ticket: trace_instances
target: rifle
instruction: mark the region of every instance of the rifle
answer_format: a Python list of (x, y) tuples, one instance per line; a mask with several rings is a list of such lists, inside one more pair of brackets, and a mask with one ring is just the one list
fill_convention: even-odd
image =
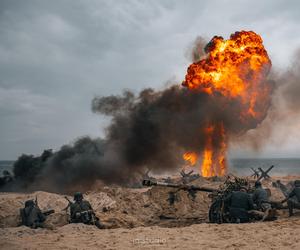
[(73, 204), (73, 202), (69, 200), (67, 196), (64, 196), (64, 197), (68, 202), (68, 203), (67, 207), (62, 210), (63, 211), (67, 211), (69, 207)]
[[(47, 210), (41, 213), (45, 216), (49, 216), (51, 214), (55, 213), (55, 210), (54, 209), (51, 209)], [(38, 203), (38, 199), (36, 194), (35, 201), (34, 202), (36, 207), (39, 208)]]
[(38, 201), (37, 196), (36, 194), (35, 201), (36, 202), (34, 202), (37, 208), (38, 206)]
[(44, 216), (49, 216), (51, 214), (55, 213), (55, 210), (53, 209), (49, 209), (51, 210), (47, 210), (43, 212), (42, 212)]

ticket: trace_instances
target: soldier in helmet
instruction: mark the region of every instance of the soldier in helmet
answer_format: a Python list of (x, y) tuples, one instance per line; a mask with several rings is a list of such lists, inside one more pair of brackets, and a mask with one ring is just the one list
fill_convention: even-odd
[(281, 202), (283, 203), (287, 201), (288, 206), (289, 210), (289, 216), (292, 216), (293, 214), (293, 209), (295, 208), (300, 209), (300, 180), (296, 180), (295, 182), (294, 180), (294, 186), (293, 190), (289, 193), (288, 197)]
[(44, 227), (44, 225), (43, 223), (46, 219), (45, 215), (43, 214), (39, 208), (35, 203), (33, 200), (27, 200), (25, 203), (25, 208), (20, 209), (21, 222), (23, 226), (24, 225), (33, 228)]
[(233, 223), (240, 223), (249, 222), (250, 217), (249, 216), (249, 211), (253, 209), (253, 201), (251, 196), (247, 193), (247, 189), (245, 187), (241, 187), (239, 191), (236, 191), (232, 193), (226, 198), (225, 202), (228, 203), (230, 216)]
[(256, 181), (258, 182), (255, 182), (255, 189), (252, 197), (253, 199), (254, 204), (256, 205), (256, 208), (260, 210), (265, 211), (270, 208), (271, 208), (269, 198), (268, 192), (262, 186), (261, 182), (260, 181)]
[(74, 201), (70, 206), (70, 223), (80, 223), (96, 225), (98, 228), (102, 229), (105, 227), (100, 223), (99, 218), (96, 217), (91, 205), (88, 201), (83, 199), (83, 197), (82, 193), (78, 192), (77, 191), (74, 195)]
[(262, 185), (260, 181), (256, 181), (258, 182), (255, 182), (255, 190), (252, 197), (253, 199), (254, 204), (256, 204), (257, 208), (262, 210), (266, 210), (264, 209), (269, 208), (269, 199), (267, 191), (263, 188), (262, 189)]
[[(260, 181), (256, 181), (258, 182), (255, 182), (255, 190), (252, 196), (253, 201), (256, 209), (263, 212), (262, 216), (262, 220), (264, 220), (269, 217), (270, 212), (271, 208), (271, 205), (269, 201), (269, 197), (267, 192), (262, 186), (261, 182)], [(253, 213), (255, 211), (254, 209)], [(257, 214), (259, 214), (258, 211)]]

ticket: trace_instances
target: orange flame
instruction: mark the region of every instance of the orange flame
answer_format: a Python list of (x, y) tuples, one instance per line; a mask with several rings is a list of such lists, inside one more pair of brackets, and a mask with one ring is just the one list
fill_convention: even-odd
[[(271, 62), (265, 49), (261, 37), (253, 31), (243, 31), (232, 34), (229, 40), (224, 40), (222, 37), (216, 36), (205, 46), (206, 58), (192, 64), (188, 68), (183, 86), (203, 92), (213, 96), (217, 93), (227, 98), (239, 101), (242, 108), (243, 108), (239, 118), (242, 122), (251, 119), (261, 119), (266, 112), (266, 101), (270, 88), (268, 84), (262, 84), (271, 67)], [(226, 152), (227, 148), (226, 143), (226, 132), (223, 124), (212, 124), (205, 128), (205, 147), (203, 153), (203, 160), (201, 170), (202, 175), (206, 177), (218, 175), (219, 176), (226, 174), (227, 167), (226, 162)], [(213, 140), (214, 136), (218, 137), (219, 145), (213, 145)], [(192, 152), (193, 155), (198, 155)], [(184, 159), (188, 158), (183, 156)], [(199, 158), (194, 156), (193, 158)]]
[[(206, 177), (217, 176), (223, 176), (226, 172), (227, 167), (226, 164), (226, 153), (225, 132), (223, 124), (222, 124), (214, 126), (210, 126), (205, 129), (206, 141), (205, 148), (203, 154), (203, 160), (202, 164), (201, 169), (202, 176)], [(219, 142), (220, 140), (220, 143), (218, 149), (216, 150), (213, 149), (213, 136), (216, 135), (220, 137)]]
[(195, 165), (198, 159), (198, 157), (196, 153), (192, 152), (187, 152), (183, 154), (183, 159), (188, 162), (189, 162), (190, 165), (193, 166)]
[(213, 159), (212, 161), (212, 156), (213, 152), (212, 149), (205, 149), (204, 152), (203, 157), (203, 161), (201, 171), (201, 173), (203, 177), (208, 177), (213, 176), (215, 175), (214, 170), (212, 167)]
[(225, 40), (221, 37), (215, 36), (206, 47), (206, 51), (210, 54), (206, 58), (190, 65), (187, 72), (183, 85), (191, 89), (196, 89), (211, 94), (218, 92), (230, 98), (240, 98), (242, 102), (247, 108), (243, 116), (249, 115), (255, 117), (261, 115), (256, 109), (257, 100), (266, 95), (269, 91), (268, 85), (259, 85), (261, 81), (268, 72), (271, 66), (271, 62), (263, 45), (261, 37), (252, 31), (242, 31), (232, 34), (229, 40)]

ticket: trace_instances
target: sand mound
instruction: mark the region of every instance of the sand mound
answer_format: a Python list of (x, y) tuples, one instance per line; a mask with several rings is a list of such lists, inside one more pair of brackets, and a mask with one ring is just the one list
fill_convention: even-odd
[[(97, 215), (103, 223), (112, 228), (122, 227), (129, 228), (140, 226), (158, 225), (167, 226), (178, 226), (188, 225), (197, 222), (207, 221), (207, 213), (210, 201), (206, 193), (198, 192), (194, 198), (189, 197), (188, 193), (184, 191), (158, 187), (137, 189), (121, 188), (111, 188), (105, 187), (99, 190), (88, 192), (83, 196), (90, 202)], [(39, 207), (44, 211), (54, 209), (55, 213), (47, 217), (46, 225), (53, 228), (68, 224), (68, 216), (67, 212), (62, 210), (69, 204), (63, 195), (39, 191), (27, 194), (15, 193), (0, 193), (0, 227), (12, 227), (17, 226), (20, 222), (19, 211), (23, 206), (25, 200), (38, 198)], [(172, 199), (174, 199), (174, 204), (170, 204)], [(68, 196), (71, 201), (72, 197)]]
[[(141, 226), (149, 226), (156, 225), (168, 227), (179, 226), (184, 226), (208, 221), (208, 212), (211, 201), (208, 197), (208, 193), (202, 192), (197, 192), (195, 197), (191, 197), (189, 193), (185, 191), (172, 188), (164, 188), (160, 187), (133, 189), (125, 188), (117, 188), (101, 187), (100, 189), (85, 193), (84, 196), (91, 204), (100, 220), (110, 228), (131, 228)], [(50, 228), (56, 228), (68, 224), (68, 213), (62, 210), (69, 204), (63, 195), (39, 191), (27, 194), (15, 193), (0, 193), (0, 227), (15, 227), (20, 223), (19, 210), (23, 205), (26, 200), (38, 198), (38, 204), (43, 211), (51, 209), (55, 209), (55, 213), (47, 217), (46, 226)], [(221, 184), (223, 180), (218, 178), (208, 180), (200, 178), (192, 182), (193, 185), (198, 185), (216, 188)], [(273, 187), (270, 181), (264, 181), (263, 185), (271, 190), (272, 194), (271, 200), (279, 200), (283, 199), (282, 193), (277, 189)], [(282, 183), (286, 183), (295, 177), (286, 177)], [(72, 197), (68, 196), (71, 201)]]
[[(68, 223), (68, 216), (67, 212), (62, 210), (67, 207), (68, 203), (64, 196), (62, 195), (51, 193), (39, 191), (32, 193), (27, 194), (15, 193), (0, 193), (0, 227), (12, 227), (20, 225), (20, 221), (19, 210), (23, 207), (26, 200), (33, 199), (35, 200), (37, 196), (38, 204), (42, 211), (46, 211), (51, 209), (55, 209), (55, 213), (50, 215), (47, 217), (46, 226), (51, 227), (61, 226)], [(98, 212), (102, 211), (103, 207), (113, 207), (114, 201), (108, 197), (104, 192), (98, 192), (100, 193), (87, 194), (86, 197), (91, 203), (94, 209)], [(72, 197), (66, 196), (71, 200), (72, 200)]]

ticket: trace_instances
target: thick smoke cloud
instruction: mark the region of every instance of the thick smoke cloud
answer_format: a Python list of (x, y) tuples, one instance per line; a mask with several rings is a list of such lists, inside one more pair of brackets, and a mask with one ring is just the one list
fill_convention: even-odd
[[(240, 134), (256, 126), (258, 122), (240, 120), (239, 115), (243, 107), (235, 100), (230, 101), (222, 95), (212, 96), (202, 92), (189, 90), (177, 84), (162, 91), (155, 91), (151, 89), (145, 89), (136, 96), (127, 90), (121, 96), (95, 97), (92, 102), (92, 110), (96, 113), (107, 115), (111, 117), (111, 123), (106, 130), (106, 138), (102, 139), (80, 138), (72, 145), (66, 145), (52, 155), (41, 170), (36, 176), (33, 184), (28, 185), (29, 189), (42, 189), (58, 191), (72, 190), (79, 187), (83, 189), (89, 188), (97, 179), (107, 184), (115, 183), (126, 185), (131, 184), (141, 172), (148, 168), (155, 172), (161, 172), (169, 170), (174, 170), (183, 164), (182, 153), (189, 150), (201, 153), (204, 147), (204, 128), (210, 122), (217, 123), (222, 122), (228, 134)], [(218, 147), (219, 139), (217, 136), (213, 141), (215, 147)]]
[[(231, 101), (221, 95), (213, 97), (202, 92), (192, 91), (178, 85), (174, 85), (163, 91), (155, 91), (151, 89), (145, 89), (136, 96), (127, 90), (121, 96), (96, 97), (92, 102), (92, 108), (94, 112), (111, 116), (111, 123), (106, 130), (106, 138), (94, 140), (87, 138), (80, 139), (72, 146), (64, 146), (48, 161), (48, 165), (44, 170), (41, 177), (47, 176), (47, 182), (41, 181), (49, 184), (48, 188), (54, 185), (60, 189), (67, 189), (75, 183), (79, 183), (86, 188), (99, 179), (108, 184), (115, 183), (125, 185), (131, 183), (140, 172), (147, 168), (155, 172), (161, 172), (178, 168), (183, 164), (182, 153), (188, 150), (200, 152), (204, 149), (205, 136), (203, 128), (210, 122), (217, 123), (223, 122), (225, 128), (229, 135), (243, 133), (249, 129), (253, 128), (258, 124), (251, 121), (246, 123), (238, 118), (242, 108), (239, 102), (233, 100)], [(213, 142), (216, 148), (220, 142), (220, 138), (216, 137)]]

